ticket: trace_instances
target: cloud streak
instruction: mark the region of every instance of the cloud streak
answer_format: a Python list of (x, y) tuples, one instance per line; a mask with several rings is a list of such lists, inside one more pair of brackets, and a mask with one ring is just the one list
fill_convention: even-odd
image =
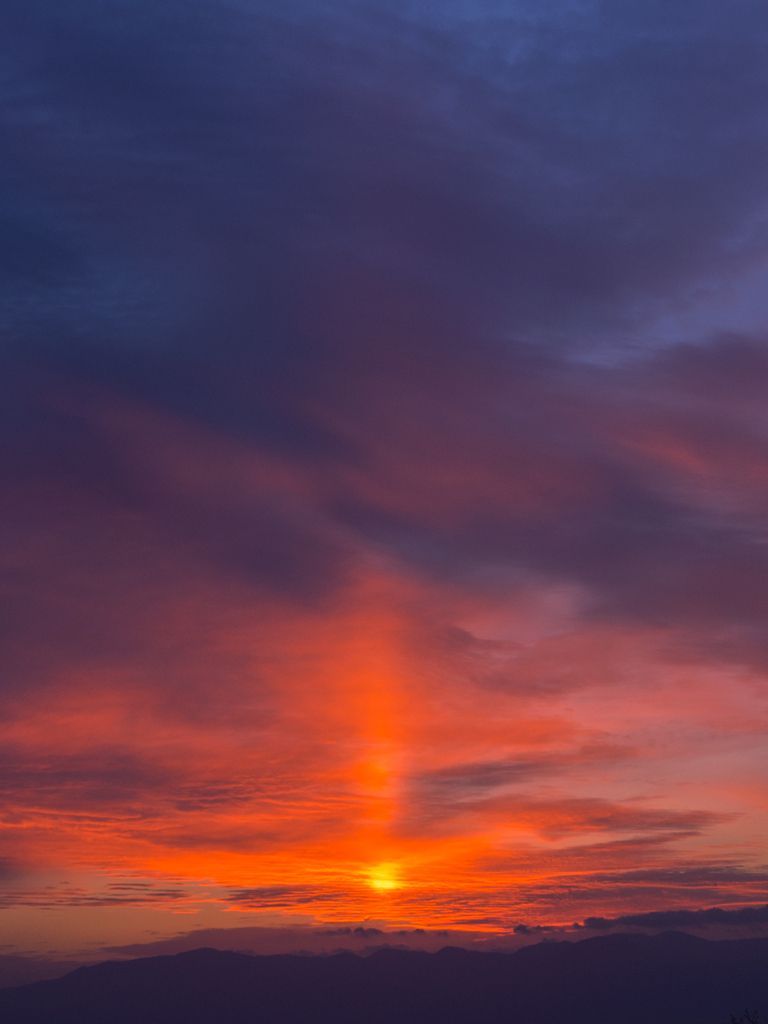
[(693, 928), (707, 928), (713, 925), (727, 925), (734, 926), (764, 924), (768, 922), (768, 907), (746, 907), (730, 910), (715, 907), (704, 910), (691, 910), (659, 911), (636, 915), (625, 915), (616, 919), (590, 918), (585, 919), (583, 927), (595, 930), (606, 930), (627, 925), (646, 928), (663, 928), (674, 929), (682, 927)]

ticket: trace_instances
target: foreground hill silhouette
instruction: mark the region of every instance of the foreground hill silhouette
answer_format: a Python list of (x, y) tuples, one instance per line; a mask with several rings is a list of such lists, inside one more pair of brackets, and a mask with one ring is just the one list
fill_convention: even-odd
[(526, 947), (512, 954), (470, 952), (449, 947), (433, 954), (383, 948), (365, 959), (346, 952), (327, 957), (277, 955), (259, 957), (210, 949), (81, 968), (60, 979), (0, 991), (0, 1023), (5, 1024), (348, 1024), (582, 1024), (727, 1024), (730, 1014), (751, 1007), (768, 1011), (768, 938), (712, 942), (671, 931), (657, 936), (619, 934), (576, 942), (546, 943)]

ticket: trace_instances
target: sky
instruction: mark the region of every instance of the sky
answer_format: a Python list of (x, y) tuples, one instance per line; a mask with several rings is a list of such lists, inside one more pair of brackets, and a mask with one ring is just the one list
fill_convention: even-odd
[(679, 926), (717, 937), (764, 933), (768, 918), (768, 9), (761, 0), (440, 0), (5, 0), (0, 201), (2, 672), (0, 702), (0, 955), (53, 961), (216, 945), (264, 952), (456, 943), (496, 949), (548, 937)]

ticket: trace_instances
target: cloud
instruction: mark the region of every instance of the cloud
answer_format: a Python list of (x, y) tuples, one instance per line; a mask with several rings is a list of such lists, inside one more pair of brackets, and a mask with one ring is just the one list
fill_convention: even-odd
[(512, 763), (500, 761), (471, 764), (462, 764), (436, 770), (423, 777), (418, 782), (431, 790), (444, 791), (455, 794), (458, 798), (463, 793), (470, 795), (499, 787), (526, 781), (535, 776), (555, 770), (555, 766), (547, 762), (539, 763)]
[(642, 914), (626, 915), (612, 919), (595, 917), (585, 918), (582, 927), (594, 930), (609, 930), (613, 928), (628, 926), (651, 928), (706, 928), (712, 925), (729, 925), (736, 926), (768, 923), (768, 906), (761, 907), (744, 907), (727, 911), (718, 907), (696, 910), (679, 910), (657, 911)]
[(321, 887), (301, 886), (262, 886), (253, 888), (232, 891), (228, 898), (232, 903), (254, 908), (272, 907), (279, 908), (298, 906), (305, 904), (320, 904), (330, 901), (344, 900), (347, 894), (343, 892), (325, 890)]
[(4, 882), (13, 879), (22, 874), (23, 870), (21, 865), (9, 858), (0, 858), (0, 879)]
[(126, 906), (145, 907), (158, 904), (163, 906), (189, 900), (191, 894), (179, 887), (163, 887), (150, 883), (135, 882), (131, 883), (110, 883), (100, 892), (66, 885), (50, 886), (38, 890), (12, 889), (0, 894), (0, 906), (4, 909), (23, 907), (46, 909), (57, 909), (79, 907), (119, 907)]
[[(205, 878), (218, 914), (299, 908), (332, 930), (369, 918), (394, 942), (399, 926), (512, 928), (529, 913), (539, 929), (602, 913), (609, 922), (687, 900), (738, 905), (762, 900), (760, 778), (765, 735), (766, 436), (765, 176), (767, 171), (765, 9), (749, 0), (687, 8), (666, 4), (394, 4), (389, 1), (171, 4), (26, 1), (7, 5), (7, 152), (0, 184), (3, 421), (0, 622), (5, 652), (0, 723), (4, 854), (23, 871), (56, 871), (53, 896), (24, 883), (31, 907), (170, 906)], [(76, 870), (153, 879), (151, 891), (60, 881)]]
[(61, 798), (67, 793), (75, 808), (89, 806), (94, 809), (101, 805), (113, 806), (145, 796), (149, 790), (164, 789), (171, 781), (167, 773), (157, 765), (145, 764), (130, 748), (97, 747), (74, 754), (44, 757), (28, 761), (19, 749), (8, 749), (4, 752), (3, 779), (2, 787), (6, 799), (33, 798), (38, 806), (53, 805), (62, 810), (69, 809)]

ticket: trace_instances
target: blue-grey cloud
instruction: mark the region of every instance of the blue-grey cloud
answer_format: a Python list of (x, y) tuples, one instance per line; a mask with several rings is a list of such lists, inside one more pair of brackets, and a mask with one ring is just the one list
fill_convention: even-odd
[(648, 928), (705, 928), (718, 925), (738, 926), (768, 923), (768, 905), (757, 907), (745, 907), (727, 910), (717, 907), (706, 909), (657, 911), (640, 914), (625, 915), (614, 918), (590, 917), (585, 919), (582, 927), (594, 930), (607, 930), (629, 926)]

